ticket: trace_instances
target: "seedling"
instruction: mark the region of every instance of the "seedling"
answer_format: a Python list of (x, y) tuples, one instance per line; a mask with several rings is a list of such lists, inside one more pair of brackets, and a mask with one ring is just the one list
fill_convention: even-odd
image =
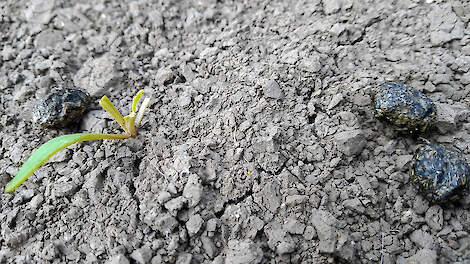
[(136, 107), (144, 91), (140, 90), (134, 97), (132, 102), (130, 114), (124, 117), (121, 114), (106, 96), (102, 97), (99, 103), (101, 107), (107, 111), (118, 123), (126, 133), (120, 134), (81, 133), (61, 136), (50, 140), (42, 145), (34, 151), (27, 161), (23, 165), (15, 176), (5, 187), (5, 192), (9, 193), (13, 191), (25, 181), (43, 164), (51, 157), (59, 151), (75, 143), (83, 141), (110, 139), (125, 139), (137, 137), (137, 132), (136, 125), (139, 126), (142, 120), (144, 113), (150, 102), (150, 98), (145, 98), (142, 103), (137, 113), (136, 111)]

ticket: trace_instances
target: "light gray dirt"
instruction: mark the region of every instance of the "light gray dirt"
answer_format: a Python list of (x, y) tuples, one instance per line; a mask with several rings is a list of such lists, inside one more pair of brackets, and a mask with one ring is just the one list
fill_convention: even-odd
[[(106, 94), (126, 115), (133, 95), (141, 88), (154, 98), (137, 139), (83, 143), (68, 148), (40, 169), (14, 193), (0, 195), (0, 262), (11, 263), (382, 263), (470, 263), (470, 195), (457, 204), (433, 205), (426, 201), (410, 183), (407, 164), (422, 140), (397, 134), (390, 126), (377, 120), (370, 105), (370, 88), (385, 81), (400, 81), (425, 93), (444, 109), (439, 116), (437, 131), (423, 136), (428, 141), (452, 145), (470, 159), (470, 111), (470, 2), (462, 1), (405, 0), (401, 1), (330, 0), (294, 1), (228, 1), (206, 0), (197, 1), (147, 0), (131, 1), (5, 0), (0, 2), (0, 181), (3, 187), (36, 147), (55, 136), (81, 131), (120, 133), (120, 128), (97, 104), (100, 96)], [(92, 105), (79, 126), (58, 130), (42, 130), (31, 122), (31, 110), (37, 100), (44, 97), (57, 80), (71, 81), (94, 96)]]

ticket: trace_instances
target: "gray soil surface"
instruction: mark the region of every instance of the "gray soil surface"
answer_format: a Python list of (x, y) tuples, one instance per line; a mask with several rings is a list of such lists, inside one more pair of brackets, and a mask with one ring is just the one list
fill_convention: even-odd
[[(376, 119), (370, 101), (369, 89), (385, 81), (400, 81), (423, 92), (435, 101), (438, 107), (437, 130), (423, 136), (427, 141), (447, 144), (462, 151), (465, 158), (470, 158), (470, 25), (470, 5), (468, 1), (403, 0), (397, 1), (309, 0), (301, 1), (147, 0), (131, 1), (79, 0), (1, 0), (0, 6), (0, 181), (3, 187), (37, 146), (58, 135), (84, 131), (119, 133), (119, 127), (96, 103), (104, 93), (126, 114), (133, 95), (141, 88), (154, 97), (138, 138), (122, 141), (99, 141), (77, 144), (58, 154), (12, 194), (0, 194), (0, 262), (9, 263), (350, 263), (470, 263), (470, 194), (457, 203), (437, 205), (428, 203), (411, 183), (407, 164), (423, 140), (398, 134), (388, 125)], [(48, 94), (58, 80), (68, 81), (92, 95), (94, 101), (78, 126), (58, 130), (44, 130), (31, 122), (31, 112), (36, 102)]]

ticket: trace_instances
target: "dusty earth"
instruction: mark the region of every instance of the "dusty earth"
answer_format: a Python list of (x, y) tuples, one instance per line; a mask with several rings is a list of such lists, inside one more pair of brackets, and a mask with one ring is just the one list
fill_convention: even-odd
[[(1, 0), (0, 5), (0, 179), (3, 187), (35, 148), (54, 136), (83, 131), (119, 133), (119, 127), (96, 103), (104, 93), (126, 114), (134, 94), (141, 88), (154, 98), (138, 137), (130, 140), (81, 143), (62, 151), (12, 194), (1, 194), (0, 233), (0, 262), (5, 263), (402, 263), (470, 263), (470, 194), (457, 203), (438, 205), (427, 202), (409, 180), (408, 165), (414, 151), (426, 141), (443, 143), (455, 147), (470, 159), (470, 98), (470, 4), (466, 1), (401, 0), (397, 1), (310, 0), (306, 1), (248, 1), (201, 0), (197, 1)], [(388, 125), (375, 118), (370, 103), (369, 89), (387, 80), (399, 80), (425, 93), (438, 103), (439, 119), (435, 130), (419, 138), (398, 134)], [(43, 129), (31, 122), (31, 112), (37, 101), (55, 89), (59, 80), (69, 81), (92, 95), (93, 102), (80, 124), (64, 129)]]

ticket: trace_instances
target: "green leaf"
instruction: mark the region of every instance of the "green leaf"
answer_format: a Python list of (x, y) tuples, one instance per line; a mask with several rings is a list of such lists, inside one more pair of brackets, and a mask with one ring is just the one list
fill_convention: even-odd
[(135, 120), (136, 118), (135, 113), (131, 113), (131, 114), (124, 117), (125, 122), (126, 126), (128, 132), (131, 137), (135, 137), (137, 135), (137, 131), (135, 127)]
[(78, 142), (82, 141), (86, 141), (106, 139), (125, 139), (130, 137), (129, 135), (121, 134), (94, 134), (81, 133), (77, 134), (73, 134), (61, 136), (50, 140), (42, 145), (32, 153), (32, 154), (29, 158), (23, 165), (13, 179), (6, 185), (5, 190), (8, 193), (13, 191), (29, 178), (30, 175), (32, 174), (43, 164), (51, 157), (59, 151), (66, 147)]
[(141, 90), (134, 96), (133, 101), (131, 107), (131, 113), (135, 113), (136, 111), (136, 106), (144, 91), (145, 90)]
[(103, 96), (99, 102), (100, 106), (108, 112), (119, 124), (123, 129), (125, 131), (128, 133), (129, 132), (126, 127), (125, 121), (122, 115), (121, 114), (112, 103), (107, 96)]

